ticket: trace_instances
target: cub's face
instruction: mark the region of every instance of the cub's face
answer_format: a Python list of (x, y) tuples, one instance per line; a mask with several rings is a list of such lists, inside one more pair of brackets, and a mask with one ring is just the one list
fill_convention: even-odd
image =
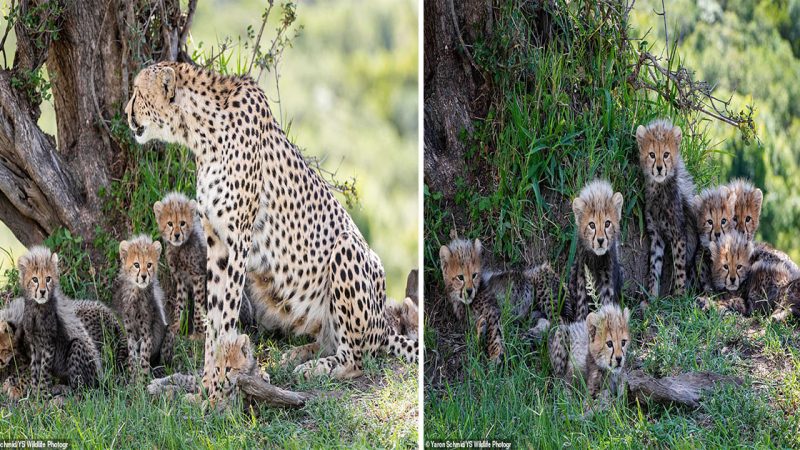
[(252, 350), (249, 336), (245, 334), (235, 334), (228, 337), (219, 344), (216, 363), (221, 373), (229, 384), (235, 383), (236, 377), (243, 374), (252, 375), (258, 370), (258, 365)]
[(176, 84), (176, 73), (172, 67), (156, 64), (142, 70), (135, 78), (132, 95), (125, 109), (129, 126), (133, 133), (136, 141), (141, 144), (153, 139), (169, 142), (175, 142), (176, 125), (179, 115), (179, 110), (175, 104)]
[(579, 197), (573, 201), (573, 211), (575, 215), (580, 240), (587, 249), (600, 256), (606, 254), (618, 237), (623, 198), (621, 193), (617, 192), (610, 197), (601, 199), (594, 197), (589, 200)]
[(755, 189), (739, 193), (736, 198), (734, 218), (733, 217), (736, 230), (745, 235), (748, 240), (752, 241), (759, 226), (763, 195), (761, 189)]
[(42, 304), (46, 303), (57, 286), (59, 273), (58, 266), (58, 255), (43, 247), (36, 247), (19, 259), (18, 264), (20, 275), (21, 285), (24, 297), (32, 300), (38, 304)]
[(419, 315), (417, 305), (409, 298), (405, 298), (404, 302), (398, 306), (392, 305), (387, 305), (389, 314), (394, 315), (394, 321), (399, 329), (395, 330), (398, 334), (414, 339), (418, 339), (418, 325)]
[(14, 347), (14, 340), (16, 329), (16, 327), (10, 323), (5, 321), (0, 321), (0, 369), (4, 368), (10, 364), (15, 354)]
[(468, 305), (473, 301), (481, 282), (481, 263), (482, 243), (477, 239), (473, 242), (455, 239), (449, 245), (440, 247), (440, 261), (447, 294), (452, 301), (459, 301)]
[(737, 290), (746, 279), (750, 269), (750, 260), (753, 250), (753, 246), (751, 242), (747, 241), (745, 237), (737, 233), (727, 235), (718, 242), (710, 242), (710, 249), (712, 261), (712, 281), (716, 289), (732, 291)]
[(599, 367), (603, 369), (618, 372), (624, 367), (630, 340), (628, 324), (630, 313), (627, 307), (621, 312), (618, 307), (611, 307), (598, 312), (590, 313), (587, 317), (586, 322), (590, 338), (589, 349)]
[(155, 278), (157, 274), (158, 261), (161, 253), (161, 245), (158, 241), (149, 243), (134, 241), (122, 241), (119, 248), (121, 261), (121, 269), (129, 280), (133, 282), (136, 286), (142, 289), (148, 287)]
[(183, 245), (191, 234), (194, 222), (196, 210), (196, 202), (192, 200), (183, 201), (171, 200), (166, 202), (157, 201), (154, 205), (154, 210), (159, 230), (163, 238), (169, 243), (174, 246), (179, 246)]
[(679, 153), (679, 147), (682, 136), (681, 130), (678, 126), (664, 127), (646, 127), (641, 125), (637, 128), (636, 137), (639, 148), (640, 164), (647, 178), (657, 183), (662, 183), (674, 174), (675, 166)]
[(735, 213), (736, 195), (728, 187), (722, 186), (705, 192), (701, 195), (695, 196), (693, 202), (700, 232), (700, 240), (707, 249), (710, 242), (713, 241), (718, 242), (722, 236), (725, 236), (734, 230), (734, 223), (733, 218)]

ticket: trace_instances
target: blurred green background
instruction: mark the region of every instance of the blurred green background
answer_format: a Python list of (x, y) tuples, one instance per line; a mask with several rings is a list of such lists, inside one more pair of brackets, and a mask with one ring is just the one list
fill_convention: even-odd
[[(407, 272), (416, 266), (419, 242), (418, 229), (418, 27), (419, 4), (416, 0), (377, 0), (373, 1), (297, 1), (297, 24), (303, 29), (284, 54), (279, 70), (279, 96), (274, 73), (264, 73), (259, 81), (271, 99), (271, 107), (290, 137), (307, 155), (320, 158), (324, 169), (334, 173), (337, 181), (355, 179), (359, 202), (349, 209), (361, 231), (381, 258), (386, 268), (389, 296), (402, 299)], [(237, 45), (247, 34), (248, 26), (258, 30), (267, 1), (199, 0), (189, 42), (189, 51), (200, 50), (207, 53), (229, 36), (235, 47), (227, 54), (234, 68), (252, 55), (252, 50)], [(25, 250), (5, 225), (0, 225), (0, 273)], [(280, 3), (276, 2), (270, 21), (264, 31), (262, 47), (269, 47), (280, 15)], [(55, 135), (55, 120), (51, 103), (42, 106), (41, 127)], [(5, 0), (2, 11), (9, 11)]]
[[(708, 121), (709, 136), (715, 145), (716, 157), (724, 169), (722, 182), (734, 177), (750, 178), (765, 193), (758, 239), (766, 241), (790, 254), (795, 261), (800, 260), (800, 241), (796, 237), (800, 225), (800, 107), (800, 0), (741, 0), (729, 1), (707, 0), (671, 0), (664, 2), (670, 42), (678, 39), (677, 52), (685, 66), (695, 71), (695, 79), (706, 81), (716, 86), (715, 95), (724, 99), (731, 98), (733, 109), (737, 111), (749, 104), (755, 108), (754, 118), (760, 143), (745, 145), (735, 129), (718, 121)], [(665, 44), (664, 18), (652, 13), (662, 11), (662, 0), (638, 0), (630, 17), (639, 31), (651, 30), (646, 40), (657, 45), (655, 49), (660, 51)]]

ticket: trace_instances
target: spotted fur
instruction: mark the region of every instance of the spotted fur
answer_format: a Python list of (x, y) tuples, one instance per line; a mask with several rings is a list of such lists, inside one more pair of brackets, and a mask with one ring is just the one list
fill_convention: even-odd
[(24, 304), (24, 298), (17, 298), (10, 301), (0, 312), (0, 381), (2, 381), (2, 392), (12, 400), (18, 400), (23, 396), (30, 381), (30, 355), (24, 340), (23, 324)]
[(133, 93), (126, 107), (128, 122), (138, 143), (154, 139), (186, 145), (194, 152), (197, 166), (197, 204), (207, 241), (207, 301), (208, 313), (203, 384), (208, 390), (212, 403), (217, 399), (222, 374), (215, 365), (217, 345), (221, 338), (235, 330), (246, 272), (253, 282), (253, 301), (266, 304), (274, 321), (296, 334), (312, 334), (317, 342), (304, 349), (319, 349), (315, 354), (300, 348), (292, 354), (317, 357), (294, 368), (303, 375), (327, 374), (340, 379), (362, 375), (362, 355), (383, 349), (412, 361), (417, 360), (418, 342), (396, 334), (385, 324), (384, 311), (386, 302), (384, 269), (377, 255), (371, 250), (348, 213), (319, 174), (312, 169), (295, 146), (288, 139), (270, 111), (266, 95), (250, 77), (226, 77), (188, 64), (160, 63), (141, 70), (134, 81)]
[[(120, 262), (120, 270), (113, 286), (113, 298), (112, 307), (122, 319), (127, 337), (128, 359), (128, 368), (134, 375), (142, 371), (147, 373), (163, 364), (170, 364), (172, 355), (173, 335), (168, 331), (162, 290), (159, 283), (157, 271), (161, 245), (158, 241), (154, 242), (146, 235), (139, 235), (129, 240), (120, 242), (119, 248)], [(154, 372), (155, 377), (161, 374), (160, 369)]]
[(658, 119), (645, 126), (640, 125), (637, 129), (636, 136), (639, 152), (640, 165), (645, 179), (645, 223), (650, 241), (649, 257), (650, 261), (649, 292), (652, 297), (659, 297), (665, 247), (669, 243), (673, 262), (673, 294), (680, 295), (685, 291), (687, 280), (691, 277), (697, 245), (697, 236), (691, 203), (694, 196), (695, 189), (691, 176), (686, 169), (680, 153), (680, 145), (682, 137), (681, 129), (667, 120)]
[(75, 300), (70, 302), (77, 318), (82, 322), (93, 341), (97, 350), (101, 352), (104, 348), (108, 348), (111, 353), (116, 364), (116, 369), (120, 372), (124, 370), (128, 359), (128, 351), (126, 335), (123, 326), (111, 308), (98, 301), (88, 300)]
[(548, 345), (551, 364), (555, 375), (572, 383), (581, 380), (586, 383), (589, 394), (595, 397), (603, 388), (608, 383), (612, 392), (618, 393), (621, 386), (619, 376), (625, 365), (625, 360), (630, 342), (628, 322), (630, 314), (628, 309), (621, 310), (617, 304), (606, 304), (596, 311), (588, 314), (585, 320), (568, 324), (561, 324), (553, 329)]
[(70, 300), (64, 297), (60, 289), (59, 281), (58, 256), (45, 247), (34, 247), (18, 260), (21, 288), (24, 300), (23, 329), (31, 360), (31, 382), (28, 389), (50, 396), (53, 378), (66, 383), (72, 388), (93, 387), (97, 385), (102, 375), (102, 368), (99, 353), (92, 339), (81, 321), (76, 316)]
[(165, 256), (175, 287), (175, 296), (172, 302), (170, 330), (171, 334), (179, 334), (181, 315), (188, 305), (193, 312), (192, 321), (192, 339), (203, 339), (204, 335), (206, 310), (206, 242), (197, 212), (197, 204), (195, 200), (191, 200), (181, 193), (173, 192), (154, 204), (154, 211), (159, 230), (166, 247)]
[(572, 321), (584, 321), (589, 312), (590, 300), (586, 275), (587, 271), (591, 274), (600, 305), (619, 302), (622, 286), (622, 278), (619, 260), (618, 246), (622, 208), (624, 201), (622, 194), (614, 191), (609, 183), (603, 180), (596, 180), (587, 184), (581, 191), (579, 196), (573, 200), (572, 205), (579, 242), (570, 272), (568, 288), (571, 315), (567, 316)]
[(699, 240), (702, 245), (699, 249), (700, 275), (701, 286), (704, 291), (713, 291), (711, 277), (711, 258), (708, 249), (710, 241), (718, 242), (721, 237), (735, 231), (733, 218), (735, 213), (736, 195), (734, 191), (725, 186), (720, 186), (706, 189), (694, 198), (693, 202), (694, 212), (699, 232)]

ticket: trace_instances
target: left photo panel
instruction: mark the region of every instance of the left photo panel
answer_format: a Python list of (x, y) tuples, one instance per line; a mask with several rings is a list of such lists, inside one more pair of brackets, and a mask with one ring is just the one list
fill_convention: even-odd
[(70, 1), (0, 0), (0, 375), (0, 446), (61, 448), (414, 448), (420, 439), (420, 285), (419, 29), (421, 4), (415, 0), (266, 2), (254, 0), (98, 0)]

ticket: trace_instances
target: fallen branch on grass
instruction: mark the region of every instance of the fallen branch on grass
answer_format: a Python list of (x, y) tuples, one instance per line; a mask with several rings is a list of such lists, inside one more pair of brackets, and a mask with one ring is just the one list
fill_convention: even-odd
[(240, 391), (248, 401), (259, 403), (266, 403), (272, 406), (281, 407), (302, 408), (309, 399), (313, 398), (313, 394), (285, 390), (266, 382), (262, 377), (250, 375), (240, 375), (237, 379), (236, 384)]
[(648, 400), (663, 404), (679, 404), (695, 408), (700, 406), (699, 402), (703, 392), (714, 388), (717, 384), (732, 383), (739, 385), (742, 383), (741, 379), (735, 377), (725, 376), (709, 372), (690, 372), (671, 377), (656, 378), (646, 374), (641, 370), (635, 370), (626, 374), (629, 398), (642, 402)]

